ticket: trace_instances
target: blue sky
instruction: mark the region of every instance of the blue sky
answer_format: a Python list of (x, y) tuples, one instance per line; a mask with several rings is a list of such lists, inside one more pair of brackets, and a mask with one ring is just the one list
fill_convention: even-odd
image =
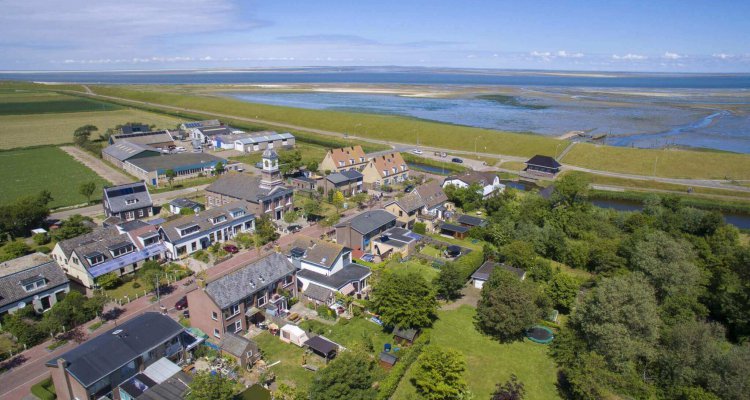
[(192, 0), (170, 1), (48, 0), (0, 1), (0, 70), (69, 70), (235, 68), (241, 67), (386, 65), (444, 67), (588, 70), (596, 71), (750, 72), (750, 1), (474, 1), (326, 1), (272, 1)]

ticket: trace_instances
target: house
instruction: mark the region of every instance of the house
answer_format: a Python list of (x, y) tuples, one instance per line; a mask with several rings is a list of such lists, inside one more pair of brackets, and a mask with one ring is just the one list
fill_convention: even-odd
[(371, 275), (371, 269), (352, 262), (351, 249), (347, 248), (340, 244), (333, 243), (302, 236), (296, 239), (289, 247), (287, 257), (297, 270), (297, 279), (300, 287), (306, 299), (317, 304), (333, 304), (336, 292), (346, 295), (361, 294), (368, 288), (368, 280)]
[(209, 334), (218, 342), (228, 333), (246, 333), (249, 326), (258, 324), (269, 318), (281, 317), (287, 314), (287, 299), (280, 291), (286, 291), (292, 296), (296, 296), (295, 268), (286, 257), (278, 253), (272, 253), (262, 258), (241, 266), (224, 275), (208, 281), (203, 288), (196, 289), (188, 293), (187, 297), (190, 308), (191, 325)]
[[(109, 143), (114, 144), (122, 142), (127, 142), (150, 147), (157, 149), (168, 149), (173, 146), (175, 146), (174, 138), (169, 130), (153, 131), (147, 130), (142, 132), (124, 132), (120, 134), (114, 135), (109, 138)], [(124, 126), (122, 130), (126, 130)]]
[(367, 188), (379, 189), (383, 186), (388, 186), (397, 184), (405, 181), (409, 175), (409, 170), (408, 166), (399, 152), (392, 152), (387, 154), (379, 155), (369, 160), (362, 170), (363, 178), (365, 184)]
[(235, 150), (247, 153), (262, 151), (269, 149), (278, 149), (283, 148), (290, 149), (295, 146), (296, 138), (290, 133), (279, 133), (272, 131), (264, 131), (260, 132), (255, 132), (235, 137), (232, 143)]
[(413, 344), (419, 334), (419, 330), (414, 328), (404, 329), (406, 328), (401, 328), (397, 326), (393, 331), (393, 337), (395, 342), (402, 345), (409, 345)]
[(417, 215), (421, 212), (425, 205), (418, 193), (415, 190), (397, 199), (390, 201), (384, 205), (384, 209), (390, 213), (396, 216), (398, 225), (403, 227), (412, 228), (417, 219)]
[(163, 240), (166, 251), (166, 257), (170, 259), (182, 258), (199, 250), (206, 249), (216, 242), (224, 242), (243, 232), (255, 232), (255, 215), (250, 211), (250, 207), (244, 202), (236, 201), (192, 215), (188, 215), (162, 223), (158, 229), (159, 236)]
[(123, 165), (123, 169), (130, 174), (154, 186), (159, 186), (169, 181), (166, 172), (170, 170), (175, 173), (174, 180), (180, 180), (214, 174), (217, 164), (222, 164), (225, 170), (229, 171), (238, 169), (240, 164), (229, 162), (225, 159), (204, 153), (179, 153), (175, 154), (164, 154), (157, 156), (133, 159), (127, 160)]
[(319, 183), (318, 184), (319, 179), (315, 179), (307, 175), (299, 173), (289, 178), (289, 182), (291, 186), (294, 190), (309, 192), (313, 192), (317, 190)]
[(353, 170), (360, 171), (364, 168), (368, 161), (368, 160), (364, 151), (360, 145), (328, 150), (322, 162), (319, 165), (319, 171), (342, 172), (340, 171)]
[(115, 328), (92, 338), (73, 349), (47, 362), (46, 365), (52, 377), (58, 399), (63, 400), (83, 399), (91, 400), (112, 396), (116, 388), (165, 357), (175, 363), (186, 359), (189, 352), (202, 341), (191, 335), (179, 324), (167, 315), (153, 312), (147, 312), (134, 318), (118, 324)]
[(440, 224), (439, 229), (441, 235), (449, 236), (458, 239), (464, 239), (467, 235), (470, 228), (463, 226), (456, 225), (443, 222), (445, 223)]
[(488, 224), (487, 220), (478, 217), (462, 214), (457, 216), (456, 221), (460, 225), (468, 228), (479, 227), (484, 227)]
[(399, 227), (392, 227), (384, 232), (379, 236), (374, 239), (372, 246), (372, 254), (382, 260), (398, 253), (402, 257), (406, 257), (412, 253), (420, 236), (407, 229)]
[(525, 163), (526, 167), (524, 171), (537, 175), (549, 176), (553, 176), (559, 172), (562, 165), (556, 160), (553, 157), (541, 155), (535, 155)]
[(113, 393), (119, 394), (119, 399), (124, 400), (134, 399), (137, 400), (176, 400), (186, 398), (187, 394), (190, 390), (190, 385), (192, 382), (192, 375), (187, 374), (176, 364), (166, 358), (161, 358), (119, 386)]
[(203, 209), (203, 205), (199, 203), (189, 199), (183, 198), (177, 198), (170, 201), (169, 204), (170, 212), (173, 214), (181, 214), (181, 211), (184, 209), (192, 210), (193, 213), (199, 213)]
[(102, 158), (121, 169), (125, 168), (125, 163), (130, 160), (153, 157), (161, 155), (161, 152), (155, 148), (146, 145), (125, 141), (121, 141), (106, 147), (102, 151)]
[(335, 225), (336, 237), (336, 242), (354, 250), (360, 250), (364, 252), (369, 252), (371, 248), (371, 241), (378, 235), (388, 229), (396, 225), (396, 216), (384, 210), (370, 210), (361, 213), (345, 221)]
[(495, 269), (500, 268), (517, 276), (520, 280), (524, 280), (526, 276), (526, 271), (522, 269), (491, 261), (485, 261), (471, 276), (471, 280), (472, 284), (475, 288), (482, 289), (484, 284), (489, 278), (491, 274)]
[(153, 216), (153, 202), (146, 184), (142, 181), (103, 188), (103, 199), (102, 203), (106, 217), (118, 217), (124, 221), (145, 218)]
[(323, 179), (323, 189), (324, 195), (328, 196), (331, 191), (335, 192), (339, 191), (346, 197), (354, 195), (363, 191), (363, 175), (359, 172), (355, 170), (348, 170), (340, 172), (335, 172), (330, 174)]
[(139, 220), (135, 220), (117, 225), (98, 229), (80, 236), (58, 242), (51, 253), (53, 257), (69, 277), (88, 289), (93, 289), (96, 285), (95, 279), (100, 276), (112, 272), (120, 276), (132, 273), (142, 267), (143, 263), (150, 260), (157, 261), (162, 259), (167, 248), (161, 241), (157, 232), (157, 227)]
[(47, 255), (38, 252), (0, 263), (0, 318), (8, 313), (12, 313), (30, 304), (37, 313), (42, 313), (48, 310), (58, 302), (70, 290), (68, 278), (58, 264)]
[(260, 178), (244, 174), (231, 174), (221, 177), (205, 189), (206, 195), (206, 208), (210, 209), (231, 202), (241, 200), (249, 203), (250, 210), (258, 216), (267, 215), (273, 220), (279, 220), (283, 219), (284, 214), (293, 210), (293, 189), (284, 186), (278, 166), (278, 156), (274, 150), (265, 150), (263, 154), (263, 170)]
[(505, 189), (505, 185), (501, 183), (497, 174), (491, 172), (475, 171), (468, 171), (459, 175), (447, 177), (444, 181), (443, 188), (446, 188), (449, 184), (459, 188), (466, 188), (474, 184), (479, 185), (484, 199), (485, 199), (501, 192)]
[[(212, 124), (219, 121), (211, 120), (213, 121), (202, 121), (197, 124), (206, 123), (211, 123), (211, 125), (203, 125), (191, 127), (186, 129), (190, 139), (195, 140), (203, 144), (212, 143), (213, 138), (217, 136), (229, 136), (242, 134), (246, 133), (244, 131), (220, 124), (216, 125)], [(192, 123), (191, 126), (197, 123)]]
[(220, 342), (219, 348), (221, 352), (230, 356), (234, 359), (241, 368), (245, 368), (252, 367), (261, 357), (259, 348), (256, 342), (234, 333), (226, 333), (223, 337)]

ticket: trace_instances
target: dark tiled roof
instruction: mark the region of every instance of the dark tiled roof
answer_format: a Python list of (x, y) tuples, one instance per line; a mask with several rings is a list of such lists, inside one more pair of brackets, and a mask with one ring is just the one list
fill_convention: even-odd
[(309, 339), (303, 344), (318, 352), (327, 355), (335, 351), (337, 351), (339, 346), (335, 343), (321, 336), (315, 336)]
[(393, 365), (397, 362), (398, 358), (391, 353), (389, 353), (384, 351), (379, 354), (379, 360), (388, 364)]
[(123, 141), (143, 145), (166, 144), (173, 143), (173, 138), (167, 129), (162, 131), (144, 132), (140, 132), (128, 134), (122, 134), (113, 136), (112, 141), (115, 143), (119, 143)]
[(351, 180), (359, 180), (363, 179), (363, 174), (355, 170), (347, 170), (340, 172), (340, 173), (346, 177)]
[[(247, 219), (251, 220), (255, 218), (245, 203), (241, 201), (237, 201), (207, 210), (202, 211), (194, 215), (188, 215), (163, 223), (161, 228), (170, 243), (177, 243), (192, 239), (197, 236), (205, 234), (206, 231), (213, 229), (217, 230), (228, 225), (235, 224), (238, 219)], [(199, 231), (184, 237), (180, 236), (179, 229), (197, 225), (200, 227)], [(245, 215), (233, 218), (230, 211), (234, 209), (241, 209), (245, 211)], [(226, 221), (214, 224), (211, 220), (222, 215), (226, 216)]]
[(485, 226), (487, 223), (485, 219), (480, 218), (473, 216), (461, 214), (457, 217), (457, 221), (462, 224), (466, 225), (475, 226)]
[(364, 235), (376, 230), (396, 220), (395, 216), (384, 210), (370, 210), (359, 214), (348, 220), (338, 224), (334, 227), (338, 228), (349, 227)]
[(263, 289), (269, 285), (294, 272), (295, 268), (286, 257), (279, 253), (273, 253), (265, 257), (208, 283), (205, 288), (206, 293), (212, 298), (219, 308), (223, 309)]
[(123, 222), (117, 225), (117, 227), (121, 230), (125, 232), (129, 232), (149, 226), (151, 226), (149, 224), (141, 220), (133, 220), (131, 221)]
[(167, 400), (184, 399), (190, 389), (189, 385), (193, 380), (192, 376), (181, 371), (176, 374), (165, 381), (152, 387), (144, 393), (137, 397), (136, 400)]
[(412, 232), (410, 230), (398, 227), (394, 227), (387, 230), (375, 239), (376, 242), (387, 244), (394, 247), (400, 248), (416, 240), (415, 234)]
[[(41, 253), (36, 253), (12, 260), (4, 263), (0, 263), (0, 307), (15, 303), (44, 291), (68, 284), (68, 279), (63, 271), (57, 263)], [(45, 280), (46, 285), (28, 293), (22, 286), (23, 283), (29, 283), (42, 278)]]
[(178, 153), (176, 154), (164, 154), (152, 157), (140, 158), (128, 160), (128, 162), (143, 170), (148, 172), (153, 171), (161, 171), (170, 169), (179, 170), (190, 168), (200, 168), (208, 166), (212, 166), (221, 161), (225, 166), (228, 160), (205, 153)]
[(312, 299), (317, 300), (322, 302), (326, 302), (334, 296), (333, 291), (327, 288), (321, 286), (314, 283), (310, 283), (307, 288), (304, 292), (304, 295)]
[(72, 252), (80, 247), (93, 243), (120, 236), (121, 234), (116, 227), (108, 227), (106, 228), (97, 229), (91, 232), (69, 239), (58, 242), (58, 244), (66, 257), (67, 258), (71, 257)]
[(403, 329), (398, 326), (394, 328), (393, 332), (393, 336), (411, 341), (415, 339), (418, 333), (418, 330), (413, 328), (405, 329)]
[(444, 192), (440, 183), (436, 181), (433, 181), (422, 185), (416, 188), (415, 190), (419, 195), (427, 208), (431, 209), (448, 201), (447, 195)]
[(485, 281), (488, 280), (490, 275), (494, 269), (499, 267), (518, 276), (519, 279), (524, 279), (526, 272), (522, 269), (491, 261), (486, 261), (470, 276), (474, 279), (483, 280)]
[(190, 209), (194, 208), (198, 206), (202, 206), (201, 204), (189, 199), (183, 198), (179, 198), (172, 200), (169, 204), (179, 208), (190, 208)]
[(425, 204), (420, 196), (416, 191), (413, 191), (394, 201), (401, 209), (408, 213), (415, 211), (425, 206)]
[(525, 163), (529, 165), (539, 166), (554, 169), (562, 167), (560, 163), (552, 157), (541, 155), (535, 155)]
[[(141, 182), (135, 182), (122, 185), (108, 187), (104, 188), (104, 198), (109, 204), (109, 209), (113, 212), (117, 213), (152, 206), (151, 196), (145, 183)], [(128, 201), (136, 201), (132, 204), (128, 204)]]
[(340, 271), (328, 276), (305, 269), (298, 271), (298, 276), (302, 277), (323, 286), (340, 289), (350, 283), (358, 281), (366, 277), (371, 274), (371, 270), (367, 267), (352, 263), (344, 267)]
[(182, 332), (184, 328), (169, 317), (156, 312), (148, 312), (123, 323), (117, 327), (91, 339), (75, 348), (47, 362), (46, 366), (57, 367), (57, 358), (63, 358), (66, 362), (69, 373), (79, 381), (84, 387), (88, 387), (131, 361)]
[(483, 186), (491, 185), (497, 175), (491, 172), (475, 171), (468, 171), (462, 174), (446, 178), (446, 180), (451, 180), (456, 179), (466, 183), (470, 185), (475, 183), (479, 184)]
[(270, 189), (264, 188), (260, 186), (260, 177), (256, 177), (245, 174), (234, 173), (225, 175), (220, 178), (207, 187), (205, 191), (215, 193), (230, 197), (247, 201), (257, 204), (265, 198), (271, 196), (285, 195), (293, 190), (283, 186), (277, 186)]

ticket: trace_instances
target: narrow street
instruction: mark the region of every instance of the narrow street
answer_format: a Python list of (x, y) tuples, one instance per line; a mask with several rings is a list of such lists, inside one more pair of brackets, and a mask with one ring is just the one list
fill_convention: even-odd
[(61, 149), (92, 170), (99, 176), (115, 185), (118, 185), (132, 182), (133, 179), (120, 171), (110, 166), (100, 159), (77, 147), (73, 146), (62, 146)]

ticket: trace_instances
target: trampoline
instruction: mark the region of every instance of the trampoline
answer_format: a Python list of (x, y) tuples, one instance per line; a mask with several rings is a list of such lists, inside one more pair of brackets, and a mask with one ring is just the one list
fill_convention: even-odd
[(547, 344), (554, 340), (554, 335), (552, 331), (548, 328), (543, 326), (535, 326), (527, 330), (526, 334), (529, 340), (538, 343), (543, 344)]

